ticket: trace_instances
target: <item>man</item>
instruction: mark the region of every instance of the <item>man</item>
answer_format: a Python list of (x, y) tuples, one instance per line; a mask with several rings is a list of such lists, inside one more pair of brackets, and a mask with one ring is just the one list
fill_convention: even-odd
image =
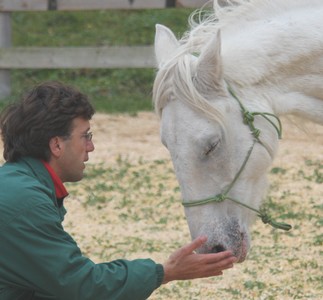
[(8, 106), (0, 115), (0, 126), (4, 149), (3, 156), (6, 161), (0, 170), (0, 300), (38, 300), (43, 299), (76, 300), (127, 299), (136, 300), (147, 299), (151, 293), (161, 285), (173, 280), (181, 280), (220, 275), (224, 269), (231, 268), (236, 261), (231, 252), (201, 255), (193, 252), (206, 241), (206, 237), (201, 237), (173, 253), (164, 264), (159, 264), (149, 259), (140, 259), (129, 261), (124, 259), (98, 264), (83, 256), (75, 241), (63, 228), (62, 223), (66, 212), (63, 204), (64, 198), (68, 195), (63, 182), (75, 182), (82, 179), (85, 163), (94, 149), (90, 124), (94, 111), (86, 96), (73, 88), (57, 82), (44, 82), (26, 94), (19, 103)]

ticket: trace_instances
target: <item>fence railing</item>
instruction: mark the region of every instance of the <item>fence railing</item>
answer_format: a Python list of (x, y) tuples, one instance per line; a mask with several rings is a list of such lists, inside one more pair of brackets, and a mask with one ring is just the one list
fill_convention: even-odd
[(127, 46), (109, 47), (105, 46), (99, 47), (12, 47), (11, 38), (12, 31), (10, 13), (17, 11), (46, 11), (51, 10), (68, 11), (91, 10), (128, 9), (160, 9), (174, 7), (187, 7), (198, 8), (211, 2), (208, 0), (0, 0), (0, 98), (10, 95), (11, 91), (10, 72), (11, 69), (46, 69), (69, 68), (147, 68), (154, 67), (154, 58), (152, 46)]

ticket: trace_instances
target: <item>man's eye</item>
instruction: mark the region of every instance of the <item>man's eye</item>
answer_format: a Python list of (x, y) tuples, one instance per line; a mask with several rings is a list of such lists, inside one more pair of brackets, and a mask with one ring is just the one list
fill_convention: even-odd
[(84, 136), (87, 141), (91, 141), (93, 136), (92, 132), (87, 132), (89, 133), (84, 134)]

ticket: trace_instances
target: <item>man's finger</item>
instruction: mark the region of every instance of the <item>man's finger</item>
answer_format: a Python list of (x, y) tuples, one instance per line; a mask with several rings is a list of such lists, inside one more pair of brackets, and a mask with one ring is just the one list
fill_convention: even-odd
[(227, 263), (227, 261), (234, 263), (238, 260), (237, 259), (233, 254), (231, 251), (224, 251), (224, 252), (205, 254), (200, 254), (200, 256), (203, 256), (203, 260), (204, 260), (206, 264), (211, 264), (223, 261), (225, 263)]
[(195, 239), (190, 243), (182, 247), (181, 250), (187, 254), (189, 254), (191, 253), (200, 247), (207, 241), (207, 237), (206, 236), (202, 236)]

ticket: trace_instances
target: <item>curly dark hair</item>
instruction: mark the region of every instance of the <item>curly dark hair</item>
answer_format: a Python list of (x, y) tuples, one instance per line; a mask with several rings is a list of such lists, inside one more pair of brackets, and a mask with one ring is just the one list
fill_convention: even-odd
[(10, 162), (17, 161), (20, 157), (29, 156), (47, 161), (50, 159), (49, 140), (55, 136), (68, 137), (71, 132), (73, 118), (81, 117), (86, 120), (90, 120), (95, 112), (86, 95), (72, 87), (59, 82), (45, 82), (35, 87), (30, 91), (18, 102), (10, 105), (1, 112), (0, 119), (0, 127), (4, 148), (3, 156), (5, 160)]

